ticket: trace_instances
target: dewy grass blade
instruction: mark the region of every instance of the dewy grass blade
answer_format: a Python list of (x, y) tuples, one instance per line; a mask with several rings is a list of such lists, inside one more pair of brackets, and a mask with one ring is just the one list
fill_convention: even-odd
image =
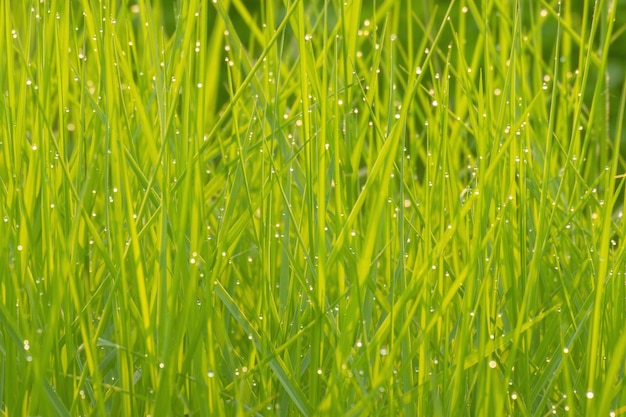
[[(288, 394), (297, 406), (299, 411), (305, 416), (311, 415), (313, 410), (306, 399), (298, 384), (294, 382), (294, 375), (290, 375), (287, 371), (283, 362), (277, 356), (273, 359), (270, 359), (270, 366), (285, 389)], [(246, 333), (250, 335), (258, 351), (261, 352), (267, 347), (262, 346), (264, 342), (265, 338), (260, 335), (246, 318), (237, 306), (234, 301), (218, 281), (215, 284), (215, 291), (220, 299)], [(269, 356), (275, 356), (271, 352)]]
[(625, 21), (612, 0), (494, 2), (487, 0), (361, 1), (146, 1), (84, 0), (73, 2), (27, 0), (1, 3), (0, 12), (0, 415), (269, 415), (589, 415), (624, 414), (625, 247), (623, 122), (626, 97), (623, 72)]

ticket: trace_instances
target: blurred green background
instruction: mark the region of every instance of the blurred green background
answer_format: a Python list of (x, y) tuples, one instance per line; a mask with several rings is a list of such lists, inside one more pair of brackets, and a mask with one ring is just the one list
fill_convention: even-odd
[[(617, 18), (614, 23), (607, 68), (608, 82), (609, 124), (611, 135), (615, 134), (617, 122), (625, 116), (619, 112), (619, 102), (620, 92), (623, 87), (626, 71), (626, 0), (607, 0), (602, 2), (604, 6), (604, 14), (611, 3), (617, 8)], [(562, 16), (569, 16), (567, 23), (575, 33), (580, 33), (583, 25), (583, 17), (587, 17), (587, 26), (591, 22), (594, 0), (550, 0), (546, 1), (532, 0), (501, 0), (517, 4), (522, 16), (523, 24), (537, 20), (541, 9), (562, 10)], [(421, 22), (428, 22), (433, 13), (439, 16), (435, 21), (440, 22), (452, 0), (399, 0), (395, 6), (401, 10), (412, 10), (414, 18)], [(166, 33), (171, 36), (176, 29), (176, 17), (184, 0), (152, 0), (152, 7), (161, 9), (164, 19), (162, 23)], [(544, 20), (542, 37), (544, 56), (547, 62), (553, 56), (558, 28), (557, 18), (549, 14)], [(274, 10), (285, 10), (285, 0), (243, 0), (238, 3), (244, 5), (248, 12), (260, 25), (263, 19), (263, 9), (269, 1), (273, 1)], [(224, 8), (229, 11), (230, 16), (238, 29), (239, 36), (243, 39), (250, 35), (250, 29), (230, 0), (219, 0)], [(306, 5), (311, 11), (311, 26), (319, 19), (319, 10), (323, 9), (325, 3), (335, 4), (338, 0), (307, 0)], [(494, 4), (492, 0), (479, 0), (471, 2), (467, 0), (455, 0), (450, 19), (454, 22), (465, 5), (477, 4), (479, 8), (482, 3)], [(471, 49), (475, 48), (479, 28), (467, 26), (466, 54), (471, 56)], [(376, 1), (362, 1), (362, 20), (372, 17), (375, 13)], [(561, 59), (570, 61), (570, 68), (577, 65), (578, 51), (575, 44), (572, 49), (576, 52), (570, 57), (561, 57)], [(591, 70), (587, 90), (591, 91), (599, 74)], [(418, 45), (425, 33), (416, 30), (412, 35), (414, 43)], [(499, 16), (497, 11), (490, 20), (492, 30), (497, 30)], [(444, 31), (442, 45), (453, 41), (450, 31)], [(621, 132), (622, 154), (626, 156), (626, 132)], [(406, 30), (397, 34), (399, 41), (408, 42), (408, 34)], [(215, 9), (211, 7), (209, 28), (218, 16)], [(225, 103), (228, 99), (227, 92), (223, 88), (219, 103)], [(339, 7), (329, 7), (329, 11)], [(129, 7), (135, 2), (131, 1)], [(597, 40), (596, 45), (600, 47)]]

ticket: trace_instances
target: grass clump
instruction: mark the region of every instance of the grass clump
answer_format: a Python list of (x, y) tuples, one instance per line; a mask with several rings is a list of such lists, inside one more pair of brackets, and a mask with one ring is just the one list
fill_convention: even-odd
[(621, 1), (394, 1), (265, 1), (248, 7), (241, 1), (127, 2), (42, 0), (3, 3), (0, 13), (1, 88), (0, 155), (0, 415), (191, 415), (557, 415), (601, 416), (626, 414), (624, 379), (626, 298), (622, 211), (625, 162), (620, 151), (626, 96), (623, 66), (614, 62), (626, 24), (618, 12)]

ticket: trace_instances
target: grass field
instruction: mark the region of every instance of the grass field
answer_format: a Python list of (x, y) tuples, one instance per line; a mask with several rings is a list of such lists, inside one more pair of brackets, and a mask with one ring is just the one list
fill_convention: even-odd
[(0, 7), (0, 416), (294, 416), (626, 416), (626, 230), (622, 216), (626, 163), (621, 152), (626, 104), (625, 64), (612, 52), (626, 41), (625, 0), (302, 1), (189, 0), (180, 2), (95, 0), (10, 0)]

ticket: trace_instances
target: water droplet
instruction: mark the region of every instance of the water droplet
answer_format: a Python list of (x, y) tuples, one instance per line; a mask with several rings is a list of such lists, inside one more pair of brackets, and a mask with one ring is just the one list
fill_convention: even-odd
[(495, 360), (491, 360), (490, 362), (489, 360), (489, 366), (491, 369), (495, 369), (497, 366), (497, 364)]
[(588, 392), (587, 390), (586, 397), (588, 399), (592, 399), (594, 398), (594, 394), (593, 391), (589, 390)]

